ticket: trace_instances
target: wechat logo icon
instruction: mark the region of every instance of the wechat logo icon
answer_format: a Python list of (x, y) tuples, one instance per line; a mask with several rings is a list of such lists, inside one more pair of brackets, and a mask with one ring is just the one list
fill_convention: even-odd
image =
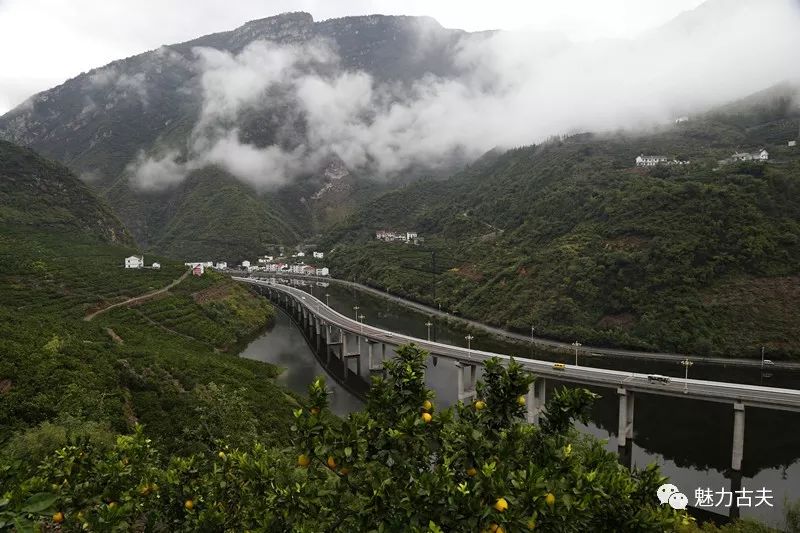
[(657, 490), (657, 495), (661, 505), (668, 504), (675, 510), (682, 510), (686, 508), (688, 504), (688, 497), (679, 490), (678, 487), (672, 484), (662, 484)]

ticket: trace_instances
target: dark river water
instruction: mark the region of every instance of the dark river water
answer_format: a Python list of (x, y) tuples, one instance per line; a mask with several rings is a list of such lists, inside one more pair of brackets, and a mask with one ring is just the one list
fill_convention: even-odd
[[(689, 506), (694, 506), (696, 489), (710, 489), (715, 493), (731, 490), (731, 454), (733, 426), (733, 405), (636, 393), (632, 464), (639, 467), (656, 462), (665, 476), (689, 497)], [(772, 508), (763, 503), (756, 507), (755, 492), (742, 495), (753, 497), (750, 506), (740, 505), (740, 516), (756, 518), (775, 526), (782, 526), (784, 502), (800, 500), (800, 413), (747, 408), (741, 487), (747, 491), (766, 489)], [(292, 390), (305, 393), (312, 379), (326, 373), (300, 331), (285, 313), (279, 312), (275, 325), (245, 348), (241, 356), (272, 363), (285, 369), (279, 380)], [(333, 284), (326, 287), (315, 283), (302, 286), (324, 301), (342, 314), (353, 315), (356, 304), (366, 323), (421, 338), (428, 338), (427, 315), (376, 296)], [(440, 342), (464, 346), (467, 333), (473, 334), (472, 347), (482, 350), (540, 359), (574, 363), (574, 354), (549, 352), (491, 337), (432, 317), (431, 338)], [(800, 374), (795, 371), (773, 370), (765, 375), (758, 369), (745, 369), (697, 363), (690, 369), (690, 377), (800, 389)], [(578, 429), (608, 441), (607, 448), (616, 453), (618, 399), (614, 389), (593, 388), (602, 397), (595, 403), (590, 424)], [(684, 367), (672, 362), (636, 361), (611, 357), (580, 356), (581, 365), (683, 377)], [(427, 384), (435, 391), (438, 405), (445, 406), (456, 402), (456, 370), (452, 362), (428, 360)], [(338, 416), (362, 408), (362, 402), (329, 377), (326, 382), (331, 390), (331, 408)], [(720, 495), (716, 493), (707, 511), (727, 515), (726, 502), (717, 506)], [(566, 384), (547, 381), (547, 393)], [(364, 363), (361, 374), (368, 374)]]

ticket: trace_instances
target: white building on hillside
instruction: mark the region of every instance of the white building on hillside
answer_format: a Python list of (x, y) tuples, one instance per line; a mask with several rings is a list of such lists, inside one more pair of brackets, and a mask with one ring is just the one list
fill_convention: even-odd
[(329, 276), (329, 268), (327, 267), (323, 267), (321, 268), (317, 268), (315, 272), (317, 276)]
[(144, 256), (131, 256), (126, 258), (125, 259), (125, 269), (139, 269), (144, 267)]
[(762, 149), (755, 152), (735, 152), (730, 158), (719, 161), (720, 164), (727, 164), (739, 162), (756, 161), (766, 161), (769, 159), (769, 155), (766, 149)]
[(160, 263), (156, 262), (153, 262), (151, 266), (151, 268), (156, 270), (160, 270), (161, 266)]
[(655, 166), (659, 164), (666, 164), (669, 162), (669, 158), (665, 156), (655, 155), (648, 155), (640, 154), (635, 160), (636, 166), (642, 166), (646, 167), (651, 166)]
[(788, 141), (788, 147), (793, 147), (797, 146), (797, 141), (796, 140), (792, 140)]
[(241, 262), (241, 266), (245, 269), (246, 269), (250, 268), (251, 264), (250, 261), (246, 260), (245, 260)]
[(314, 251), (312, 254), (314, 259), (315, 258), (317, 259), (321, 259), (324, 257), (324, 253), (322, 252)]
[(221, 262), (217, 262), (215, 266), (213, 267), (217, 270), (226, 270), (227, 268), (227, 263), (225, 262), (219, 261)]

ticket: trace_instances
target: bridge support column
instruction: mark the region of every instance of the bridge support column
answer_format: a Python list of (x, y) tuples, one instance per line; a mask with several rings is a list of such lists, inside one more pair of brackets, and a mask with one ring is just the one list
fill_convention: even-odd
[(745, 407), (743, 403), (739, 402), (734, 404), (734, 424), (733, 433), (732, 456), (732, 461), (731, 466), (733, 471), (741, 471), (744, 448), (745, 416)]
[[(455, 365), (457, 369), (458, 379), (458, 400), (462, 401), (476, 396), (475, 384), (476, 384), (477, 369), (476, 365), (460, 362), (456, 362)], [(465, 376), (465, 370), (468, 375)]]
[(622, 447), (626, 445), (628, 439), (632, 439), (633, 435), (634, 407), (634, 393), (623, 388), (617, 388), (619, 399), (618, 434), (618, 445)]
[(530, 385), (526, 400), (527, 411), (526, 416), (528, 423), (538, 424), (540, 416), (545, 407), (546, 399), (545, 387), (546, 383), (545, 379), (541, 377), (537, 377), (534, 382)]

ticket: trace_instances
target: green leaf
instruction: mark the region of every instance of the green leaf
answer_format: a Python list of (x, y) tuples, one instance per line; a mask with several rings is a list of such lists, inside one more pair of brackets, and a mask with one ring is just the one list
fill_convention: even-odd
[(52, 507), (58, 499), (57, 495), (50, 493), (39, 493), (30, 497), (24, 504), (22, 510), (23, 512), (32, 513), (41, 513)]
[(344, 448), (344, 452), (346, 457), (350, 457), (352, 454), (352, 448), (348, 446)]

